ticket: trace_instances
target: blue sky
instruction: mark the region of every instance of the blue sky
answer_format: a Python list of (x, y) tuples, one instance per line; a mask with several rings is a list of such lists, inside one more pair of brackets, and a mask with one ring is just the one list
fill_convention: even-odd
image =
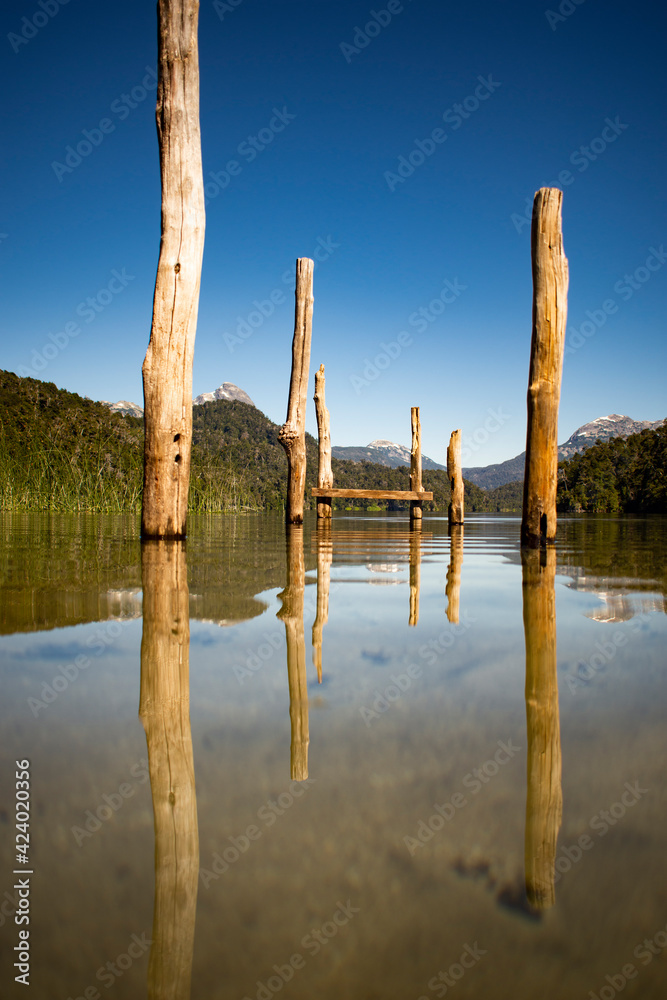
[[(207, 200), (207, 229), (194, 369), (195, 394), (230, 380), (243, 388), (273, 421), (284, 422), (290, 371), (295, 257), (316, 257), (312, 374), (324, 362), (334, 445), (354, 445), (382, 437), (409, 445), (411, 405), (420, 405), (424, 452), (442, 463), (451, 429), (462, 427), (465, 465), (482, 465), (512, 457), (525, 446), (525, 403), (531, 327), (530, 227), (524, 215), (540, 185), (563, 187), (564, 246), (570, 263), (569, 323), (560, 415), (560, 441), (584, 422), (613, 411), (652, 421), (667, 416), (665, 325), (667, 259), (664, 50), (667, 16), (657, 3), (580, 0), (449, 3), (438, 0), (203, 0), (200, 10), (201, 125)], [(3, 4), (0, 39), (4, 129), (0, 223), (0, 367), (37, 376), (95, 399), (142, 401), (141, 366), (148, 339), (159, 241), (160, 189), (155, 123), (156, 4), (26, 0)], [(317, 432), (312, 406), (308, 429)]]

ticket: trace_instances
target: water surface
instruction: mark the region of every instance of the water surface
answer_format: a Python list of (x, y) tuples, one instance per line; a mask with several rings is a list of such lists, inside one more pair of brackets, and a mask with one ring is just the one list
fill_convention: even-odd
[(609, 996), (663, 997), (667, 980), (667, 900), (664, 861), (667, 532), (664, 518), (561, 518), (555, 549), (521, 558), (518, 519), (474, 514), (450, 538), (445, 518), (427, 515), (417, 532), (404, 515), (335, 513), (331, 530), (318, 529), (315, 518), (287, 536), (281, 516), (192, 518), (187, 544), (140, 544), (136, 517), (5, 515), (0, 516), (2, 796), (1, 996), (24, 996), (13, 979), (14, 760), (29, 758), (32, 777), (31, 995), (35, 1000), (100, 996), (224, 998), (406, 998), (446, 996), (495, 998)]

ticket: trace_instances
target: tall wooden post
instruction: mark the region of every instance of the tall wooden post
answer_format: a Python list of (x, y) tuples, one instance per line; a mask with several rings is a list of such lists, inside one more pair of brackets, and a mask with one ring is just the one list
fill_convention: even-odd
[[(315, 390), (314, 397), (318, 429), (318, 488), (333, 487), (333, 477), (331, 459), (330, 415), (325, 403), (325, 369), (323, 363), (315, 375)], [(318, 497), (317, 502), (317, 519), (332, 517), (332, 499), (328, 497)]]
[(447, 474), (450, 482), (451, 496), (448, 511), (448, 521), (450, 526), (464, 523), (464, 489), (461, 466), (461, 429), (452, 432), (447, 450)]
[(301, 524), (303, 520), (304, 496), (306, 473), (305, 423), (312, 331), (313, 299), (313, 281), (314, 261), (308, 258), (299, 258), (296, 262), (295, 323), (292, 350), (292, 366), (286, 423), (280, 429), (278, 437), (287, 454), (288, 466), (288, 478), (286, 508), (286, 519), (289, 524)]
[(286, 631), (288, 681), (290, 700), (291, 742), (290, 772), (292, 780), (300, 781), (308, 778), (309, 725), (304, 617), (305, 568), (303, 546), (303, 526), (287, 524), (287, 555), (286, 586), (279, 596), (283, 603), (277, 617), (284, 622)]
[(141, 651), (140, 715), (146, 734), (155, 831), (155, 894), (153, 928), (148, 977), (148, 1000), (185, 1000), (189, 999), (194, 940), (199, 864), (198, 830), (193, 755), (189, 710), (189, 601), (185, 547), (183, 541), (151, 541), (142, 542), (143, 628)]
[(555, 900), (555, 864), (558, 833), (562, 815), (561, 752), (557, 676), (555, 597), (554, 590), (556, 551), (551, 547), (542, 552), (527, 548), (522, 549), (523, 599), (523, 613), (526, 651), (526, 669), (525, 692), (527, 724), (527, 791), (525, 845), (525, 867), (526, 891), (530, 903), (537, 909), (553, 907)]
[[(411, 407), (411, 429), (412, 433), (411, 448), (410, 490), (419, 492), (423, 491), (422, 480), (421, 435), (421, 429), (419, 411), (419, 407)], [(417, 520), (421, 521), (423, 512), (421, 500), (411, 500), (410, 505), (410, 514), (411, 520)]]
[(558, 416), (567, 314), (568, 263), (563, 250), (561, 211), (563, 193), (557, 188), (542, 188), (536, 193), (533, 211), (531, 240), (533, 285), (533, 320), (527, 410), (527, 436), (521, 541), (523, 546), (536, 547), (553, 540), (556, 534), (556, 502), (558, 451)]
[(150, 339), (142, 370), (144, 394), (144, 469), (142, 515), (142, 536), (146, 538), (185, 538), (190, 470), (192, 423), (192, 371), (204, 241), (205, 215), (199, 116), (199, 77), (197, 31), (199, 3), (195, 0), (158, 0), (158, 90), (156, 114), (160, 157), (162, 196), (161, 241), (155, 288)]

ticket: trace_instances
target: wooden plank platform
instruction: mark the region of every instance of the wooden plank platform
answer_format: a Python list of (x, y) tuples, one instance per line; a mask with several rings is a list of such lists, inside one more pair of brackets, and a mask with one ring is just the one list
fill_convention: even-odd
[(354, 489), (340, 489), (329, 487), (311, 488), (311, 496), (315, 497), (336, 498), (334, 497), (375, 499), (416, 500), (428, 501), (433, 500), (433, 492), (429, 491), (374, 490)]

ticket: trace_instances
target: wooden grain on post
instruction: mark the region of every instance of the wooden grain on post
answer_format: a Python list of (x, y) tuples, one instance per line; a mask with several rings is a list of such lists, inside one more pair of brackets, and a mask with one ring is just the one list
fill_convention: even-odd
[[(411, 460), (410, 483), (411, 490), (418, 493), (422, 493), (422, 471), (421, 448), (421, 427), (419, 413), (419, 407), (411, 407), (411, 429), (412, 433), (411, 448)], [(422, 499), (411, 500), (410, 514), (411, 520), (420, 520), (422, 516)]]
[[(314, 397), (318, 429), (318, 488), (333, 487), (333, 477), (331, 461), (330, 415), (325, 403), (325, 369), (322, 363), (315, 375), (315, 390)], [(331, 518), (332, 514), (331, 497), (322, 497), (317, 503), (317, 518)]]
[(142, 536), (148, 538), (185, 538), (190, 471), (192, 424), (192, 370), (198, 309), (205, 226), (205, 215), (199, 115), (199, 77), (197, 31), (199, 3), (195, 0), (158, 0), (158, 88), (156, 113), (162, 186), (161, 241), (155, 288), (150, 339), (142, 370), (144, 394), (144, 469), (142, 515)]
[(288, 462), (288, 477), (286, 507), (286, 521), (291, 524), (302, 524), (303, 518), (306, 465), (305, 427), (312, 330), (313, 302), (313, 281), (314, 261), (308, 258), (299, 258), (296, 262), (295, 321), (292, 349), (292, 365), (286, 422), (279, 431), (278, 437), (286, 453)]
[(542, 188), (535, 195), (532, 223), (533, 320), (527, 410), (527, 438), (521, 540), (522, 546), (537, 547), (553, 540), (556, 534), (556, 501), (558, 458), (558, 417), (567, 313), (568, 263), (563, 250), (561, 214), (563, 193), (555, 188)]
[(452, 432), (447, 450), (447, 473), (450, 484), (451, 496), (448, 508), (448, 521), (450, 525), (459, 525), (464, 523), (464, 489), (461, 466), (461, 429)]

